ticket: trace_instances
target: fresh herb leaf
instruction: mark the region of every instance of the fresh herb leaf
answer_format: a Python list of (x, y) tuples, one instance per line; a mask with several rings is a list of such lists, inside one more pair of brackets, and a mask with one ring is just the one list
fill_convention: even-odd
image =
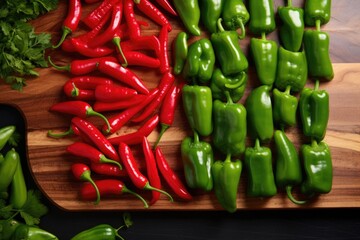
[(36, 225), (40, 223), (40, 218), (46, 214), (47, 214), (48, 210), (48, 209), (40, 200), (41, 196), (39, 191), (36, 191), (32, 189), (28, 191), (27, 200), (25, 204), (21, 210), (20, 211), (20, 215), (24, 220), (26, 224), (31, 225)]
[(0, 199), (0, 219), (6, 219), (10, 218), (13, 214), (12, 210), (13, 210), (12, 206), (10, 205), (6, 205), (6, 201), (4, 199)]

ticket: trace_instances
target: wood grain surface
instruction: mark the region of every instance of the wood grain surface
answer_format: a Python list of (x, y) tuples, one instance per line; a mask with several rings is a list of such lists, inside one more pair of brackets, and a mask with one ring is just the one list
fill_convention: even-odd
[[(333, 1), (331, 22), (321, 28), (329, 33), (331, 38), (330, 53), (336, 77), (330, 82), (321, 84), (321, 88), (328, 90), (330, 97), (330, 116), (327, 133), (324, 141), (328, 143), (331, 149), (334, 170), (333, 189), (329, 194), (319, 196), (308, 204), (303, 206), (298, 206), (289, 201), (283, 192), (279, 191), (278, 195), (267, 199), (247, 197), (245, 193), (246, 187), (246, 174), (243, 170), (237, 201), (239, 209), (271, 209), (294, 208), (341, 208), (360, 207), (360, 61), (360, 36), (359, 32), (360, 16), (357, 12), (360, 7), (360, 1), (355, 0)], [(74, 181), (70, 171), (71, 163), (78, 160), (65, 152), (66, 146), (79, 139), (74, 137), (55, 139), (47, 137), (47, 130), (63, 131), (67, 129), (71, 117), (49, 112), (49, 108), (52, 104), (66, 100), (65, 96), (62, 91), (62, 86), (72, 75), (51, 68), (39, 69), (40, 77), (29, 80), (22, 94), (12, 90), (6, 85), (0, 81), (0, 102), (12, 105), (20, 109), (23, 113), (26, 120), (27, 128), (28, 163), (34, 178), (41, 190), (55, 204), (63, 209), (73, 211), (96, 210), (144, 210), (142, 203), (132, 196), (126, 194), (120, 197), (102, 200), (96, 207), (93, 203), (80, 200), (78, 193), (82, 183)], [(175, 123), (164, 135), (160, 145), (170, 165), (184, 181), (183, 170), (180, 155), (180, 144), (182, 139), (190, 133), (180, 105), (177, 110)], [(191, 191), (195, 199), (189, 202), (182, 202), (175, 198), (175, 202), (169, 202), (165, 195), (160, 200), (147, 210), (221, 210), (214, 194)], [(62, 21), (66, 15), (67, 8), (66, 1), (60, 1), (58, 9), (32, 22), (38, 32), (43, 31), (52, 33), (54, 43), (59, 39)], [(148, 88), (155, 88), (161, 76), (158, 71), (131, 67), (134, 72), (140, 76)], [(66, 64), (76, 56), (56, 50), (50, 50), (47, 54), (51, 55), (53, 61), (60, 65)], [(285, 131), (298, 148), (304, 141), (299, 127), (294, 127)], [(170, 43), (183, 27), (179, 19), (167, 15), (172, 23), (173, 29), (169, 35)], [(249, 84), (245, 95), (240, 102), (244, 102), (249, 91), (258, 84), (253, 66), (249, 65)], [(150, 26), (142, 29), (144, 34), (158, 34), (159, 27), (150, 21)], [(144, 163), (139, 147), (133, 147), (134, 153), (142, 170), (144, 170)], [(134, 124), (123, 127), (117, 134), (122, 134), (136, 130), (138, 126)], [(248, 34), (247, 38), (240, 43), (245, 53), (248, 54), (248, 46), (249, 40), (252, 36)], [(152, 145), (158, 137), (158, 130), (149, 135), (149, 140)], [(84, 6), (83, 15), (92, 10), (96, 5)], [(149, 192), (139, 191), (145, 198), (150, 199)], [(273, 32), (268, 37), (277, 40), (277, 32)], [(283, 5), (283, 1), (275, 0), (275, 7)], [(294, 5), (301, 6), (303, 1), (294, 1)], [(87, 29), (80, 23), (80, 30), (76, 34)], [(90, 118), (96, 124), (102, 124), (98, 119)], [(146, 19), (143, 15), (138, 14), (138, 19)], [(172, 193), (165, 183), (163, 188)], [(311, 81), (307, 84), (312, 85)]]

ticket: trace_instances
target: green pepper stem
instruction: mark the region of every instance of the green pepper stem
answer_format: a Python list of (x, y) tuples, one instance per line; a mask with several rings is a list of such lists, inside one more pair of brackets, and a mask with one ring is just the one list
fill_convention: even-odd
[(291, 87), (289, 84), (286, 88), (285, 93), (289, 95), (290, 95), (291, 91)]
[(117, 36), (115, 37), (114, 37), (112, 41), (113, 41), (114, 45), (118, 48), (120, 54), (124, 61), (125, 62), (121, 65), (124, 67), (127, 67), (128, 65), (128, 63), (124, 53), (123, 52), (120, 44), (121, 40), (121, 38)]
[(292, 7), (292, 0), (287, 0), (287, 5), (288, 7)]
[(233, 104), (233, 101), (229, 92), (230, 91), (224, 91), (225, 94), (227, 99), (227, 104)]
[(148, 208), (149, 206), (145, 199), (142, 197), (137, 193), (133, 191), (132, 191), (126, 187), (124, 186), (122, 190), (122, 192), (131, 194), (135, 196), (140, 199), (143, 203), (144, 204), (144, 208)]
[(229, 152), (226, 157), (225, 162), (231, 162), (231, 155)]
[(240, 80), (233, 84), (229, 83), (226, 83), (225, 86), (226, 88), (231, 89), (235, 89), (240, 87), (244, 82), (244, 78), (246, 77), (246, 73), (243, 71), (240, 73), (242, 74), (242, 78)]
[(319, 88), (320, 83), (318, 79), (316, 79), (314, 89), (316, 92)]
[(194, 143), (197, 144), (200, 142), (199, 136), (197, 132), (195, 131), (193, 131), (194, 135)]
[(222, 25), (222, 18), (219, 18), (217, 21), (217, 25), (220, 32), (224, 32), (225, 30)]
[(238, 38), (242, 40), (243, 39), (245, 38), (246, 32), (243, 22), (244, 21), (240, 18), (237, 18), (236, 21), (237, 25), (240, 26), (241, 32), (241, 34), (238, 34)]
[(48, 56), (48, 60), (51, 66), (58, 70), (65, 71), (70, 71), (70, 65), (62, 66), (57, 66), (57, 65), (53, 63), (50, 56)]
[(311, 142), (311, 146), (314, 148), (318, 146), (318, 144), (316, 140), (314, 139), (312, 139)]
[(258, 138), (255, 140), (255, 149), (259, 150), (261, 148), (260, 141)]
[(289, 199), (294, 203), (298, 205), (302, 205), (307, 203), (307, 201), (305, 200), (299, 200), (295, 199), (293, 195), (292, 194), (292, 186), (286, 186), (286, 192)]
[(316, 29), (317, 31), (321, 31), (321, 20), (319, 19), (318, 18), (315, 22)]
[(264, 33), (263, 31), (261, 34), (261, 39), (263, 40), (267, 40), (266, 35), (265, 31)]
[(101, 155), (100, 160), (101, 163), (108, 163), (113, 164), (118, 166), (121, 171), (122, 169), (122, 165), (118, 162), (114, 160), (107, 158), (105, 155)]

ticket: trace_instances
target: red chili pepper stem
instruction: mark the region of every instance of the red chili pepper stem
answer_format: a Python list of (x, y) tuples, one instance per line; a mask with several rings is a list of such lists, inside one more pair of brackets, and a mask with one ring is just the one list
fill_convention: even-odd
[(72, 33), (72, 30), (67, 27), (63, 27), (62, 35), (58, 43), (57, 44), (52, 46), (53, 49), (55, 49), (61, 46), (61, 45), (64, 41), (67, 36)]
[(122, 192), (131, 194), (135, 196), (141, 200), (144, 204), (144, 208), (148, 208), (149, 206), (145, 199), (142, 197), (137, 193), (129, 189), (124, 185), (123, 188)]
[(70, 67), (71, 69), (70, 65), (60, 66), (59, 66), (52, 62), (51, 58), (52, 57), (48, 56), (48, 60), (51, 66), (58, 70), (63, 71), (69, 71), (71, 70)]
[(66, 136), (73, 135), (74, 133), (73, 129), (72, 128), (71, 126), (67, 131), (60, 133), (55, 133), (51, 130), (48, 131), (48, 136), (54, 138), (61, 138)]
[(120, 44), (121, 40), (122, 39), (118, 36), (115, 36), (112, 40), (113, 43), (117, 48), (121, 56), (124, 61), (125, 62), (121, 64), (123, 65), (121, 66), (126, 67), (128, 66), (128, 62), (125, 56)]
[(165, 124), (161, 123), (161, 129), (157, 140), (154, 145), (154, 149), (156, 148), (160, 141), (163, 135), (170, 126), (170, 125)]
[(114, 160), (108, 158), (104, 155), (102, 155), (99, 160), (100, 163), (108, 163), (113, 164), (118, 166), (121, 171), (122, 169), (122, 167), (120, 163)]

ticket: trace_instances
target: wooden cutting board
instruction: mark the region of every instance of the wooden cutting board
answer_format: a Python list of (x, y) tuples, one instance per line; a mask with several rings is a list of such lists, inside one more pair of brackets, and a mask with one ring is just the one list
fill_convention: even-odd
[[(355, 12), (360, 6), (360, 1), (333, 1), (331, 22), (322, 28), (329, 33), (331, 38), (330, 52), (335, 74), (333, 81), (321, 84), (321, 88), (326, 89), (330, 95), (330, 116), (327, 133), (324, 141), (328, 143), (331, 149), (334, 171), (333, 188), (329, 194), (323, 195), (306, 205), (300, 206), (292, 204), (280, 190), (276, 196), (266, 199), (246, 197), (246, 172), (242, 176), (237, 199), (238, 209), (273, 209), (296, 208), (341, 208), (360, 207), (360, 93), (360, 37), (358, 33), (360, 18)], [(93, 210), (143, 210), (143, 204), (130, 195), (109, 199), (103, 199), (97, 207), (90, 202), (81, 201), (78, 194), (81, 184), (73, 179), (70, 170), (71, 163), (77, 159), (66, 153), (65, 147), (78, 139), (74, 138), (54, 139), (47, 137), (47, 130), (64, 131), (69, 125), (70, 117), (48, 112), (49, 108), (52, 104), (66, 100), (61, 87), (72, 75), (49, 68), (39, 70), (40, 77), (30, 80), (22, 93), (11, 90), (8, 86), (0, 82), (0, 102), (12, 105), (20, 109), (23, 113), (26, 120), (27, 128), (28, 163), (32, 174), (39, 187), (47, 197), (62, 209), (74, 211)], [(184, 179), (179, 147), (182, 139), (190, 133), (181, 108), (177, 109), (175, 123), (164, 135), (160, 145), (171, 167)], [(217, 210), (221, 209), (213, 193), (192, 192), (194, 199), (189, 202), (176, 201), (171, 202), (164, 196), (148, 210)], [(60, 1), (58, 9), (32, 22), (37, 31), (52, 32), (54, 43), (59, 37), (62, 21), (65, 17), (67, 9), (66, 1)], [(137, 68), (130, 68), (140, 76), (148, 87), (152, 88), (156, 86), (161, 76), (157, 71)], [(58, 51), (48, 51), (55, 63), (61, 65), (66, 64), (75, 56)], [(303, 140), (300, 129), (295, 127), (285, 131), (298, 148)], [(170, 43), (183, 27), (179, 19), (169, 16), (173, 29), (169, 35)], [(249, 66), (249, 84), (245, 95), (241, 102), (243, 103), (252, 87), (256, 85), (257, 81), (253, 66)], [(159, 28), (154, 24), (150, 22), (150, 27), (143, 28), (144, 34), (156, 34)], [(138, 147), (134, 147), (133, 150), (142, 170), (144, 170), (144, 162)], [(117, 134), (122, 134), (136, 130), (138, 125), (129, 125), (122, 128)], [(251, 36), (240, 42), (245, 53), (248, 54), (248, 44)], [(152, 145), (158, 137), (158, 130), (149, 135), (149, 140)], [(84, 6), (83, 15), (91, 11), (95, 5)], [(150, 199), (149, 193), (139, 191), (145, 198)], [(277, 39), (276, 31), (267, 37)], [(275, 6), (283, 5), (283, 1), (276, 0)], [(301, 6), (302, 2), (293, 0), (294, 5)], [(90, 118), (96, 125), (101, 123), (96, 119)], [(164, 189), (172, 193), (170, 189), (164, 183)], [(145, 19), (142, 15), (138, 15), (139, 19)], [(80, 29), (86, 29), (81, 23)]]

